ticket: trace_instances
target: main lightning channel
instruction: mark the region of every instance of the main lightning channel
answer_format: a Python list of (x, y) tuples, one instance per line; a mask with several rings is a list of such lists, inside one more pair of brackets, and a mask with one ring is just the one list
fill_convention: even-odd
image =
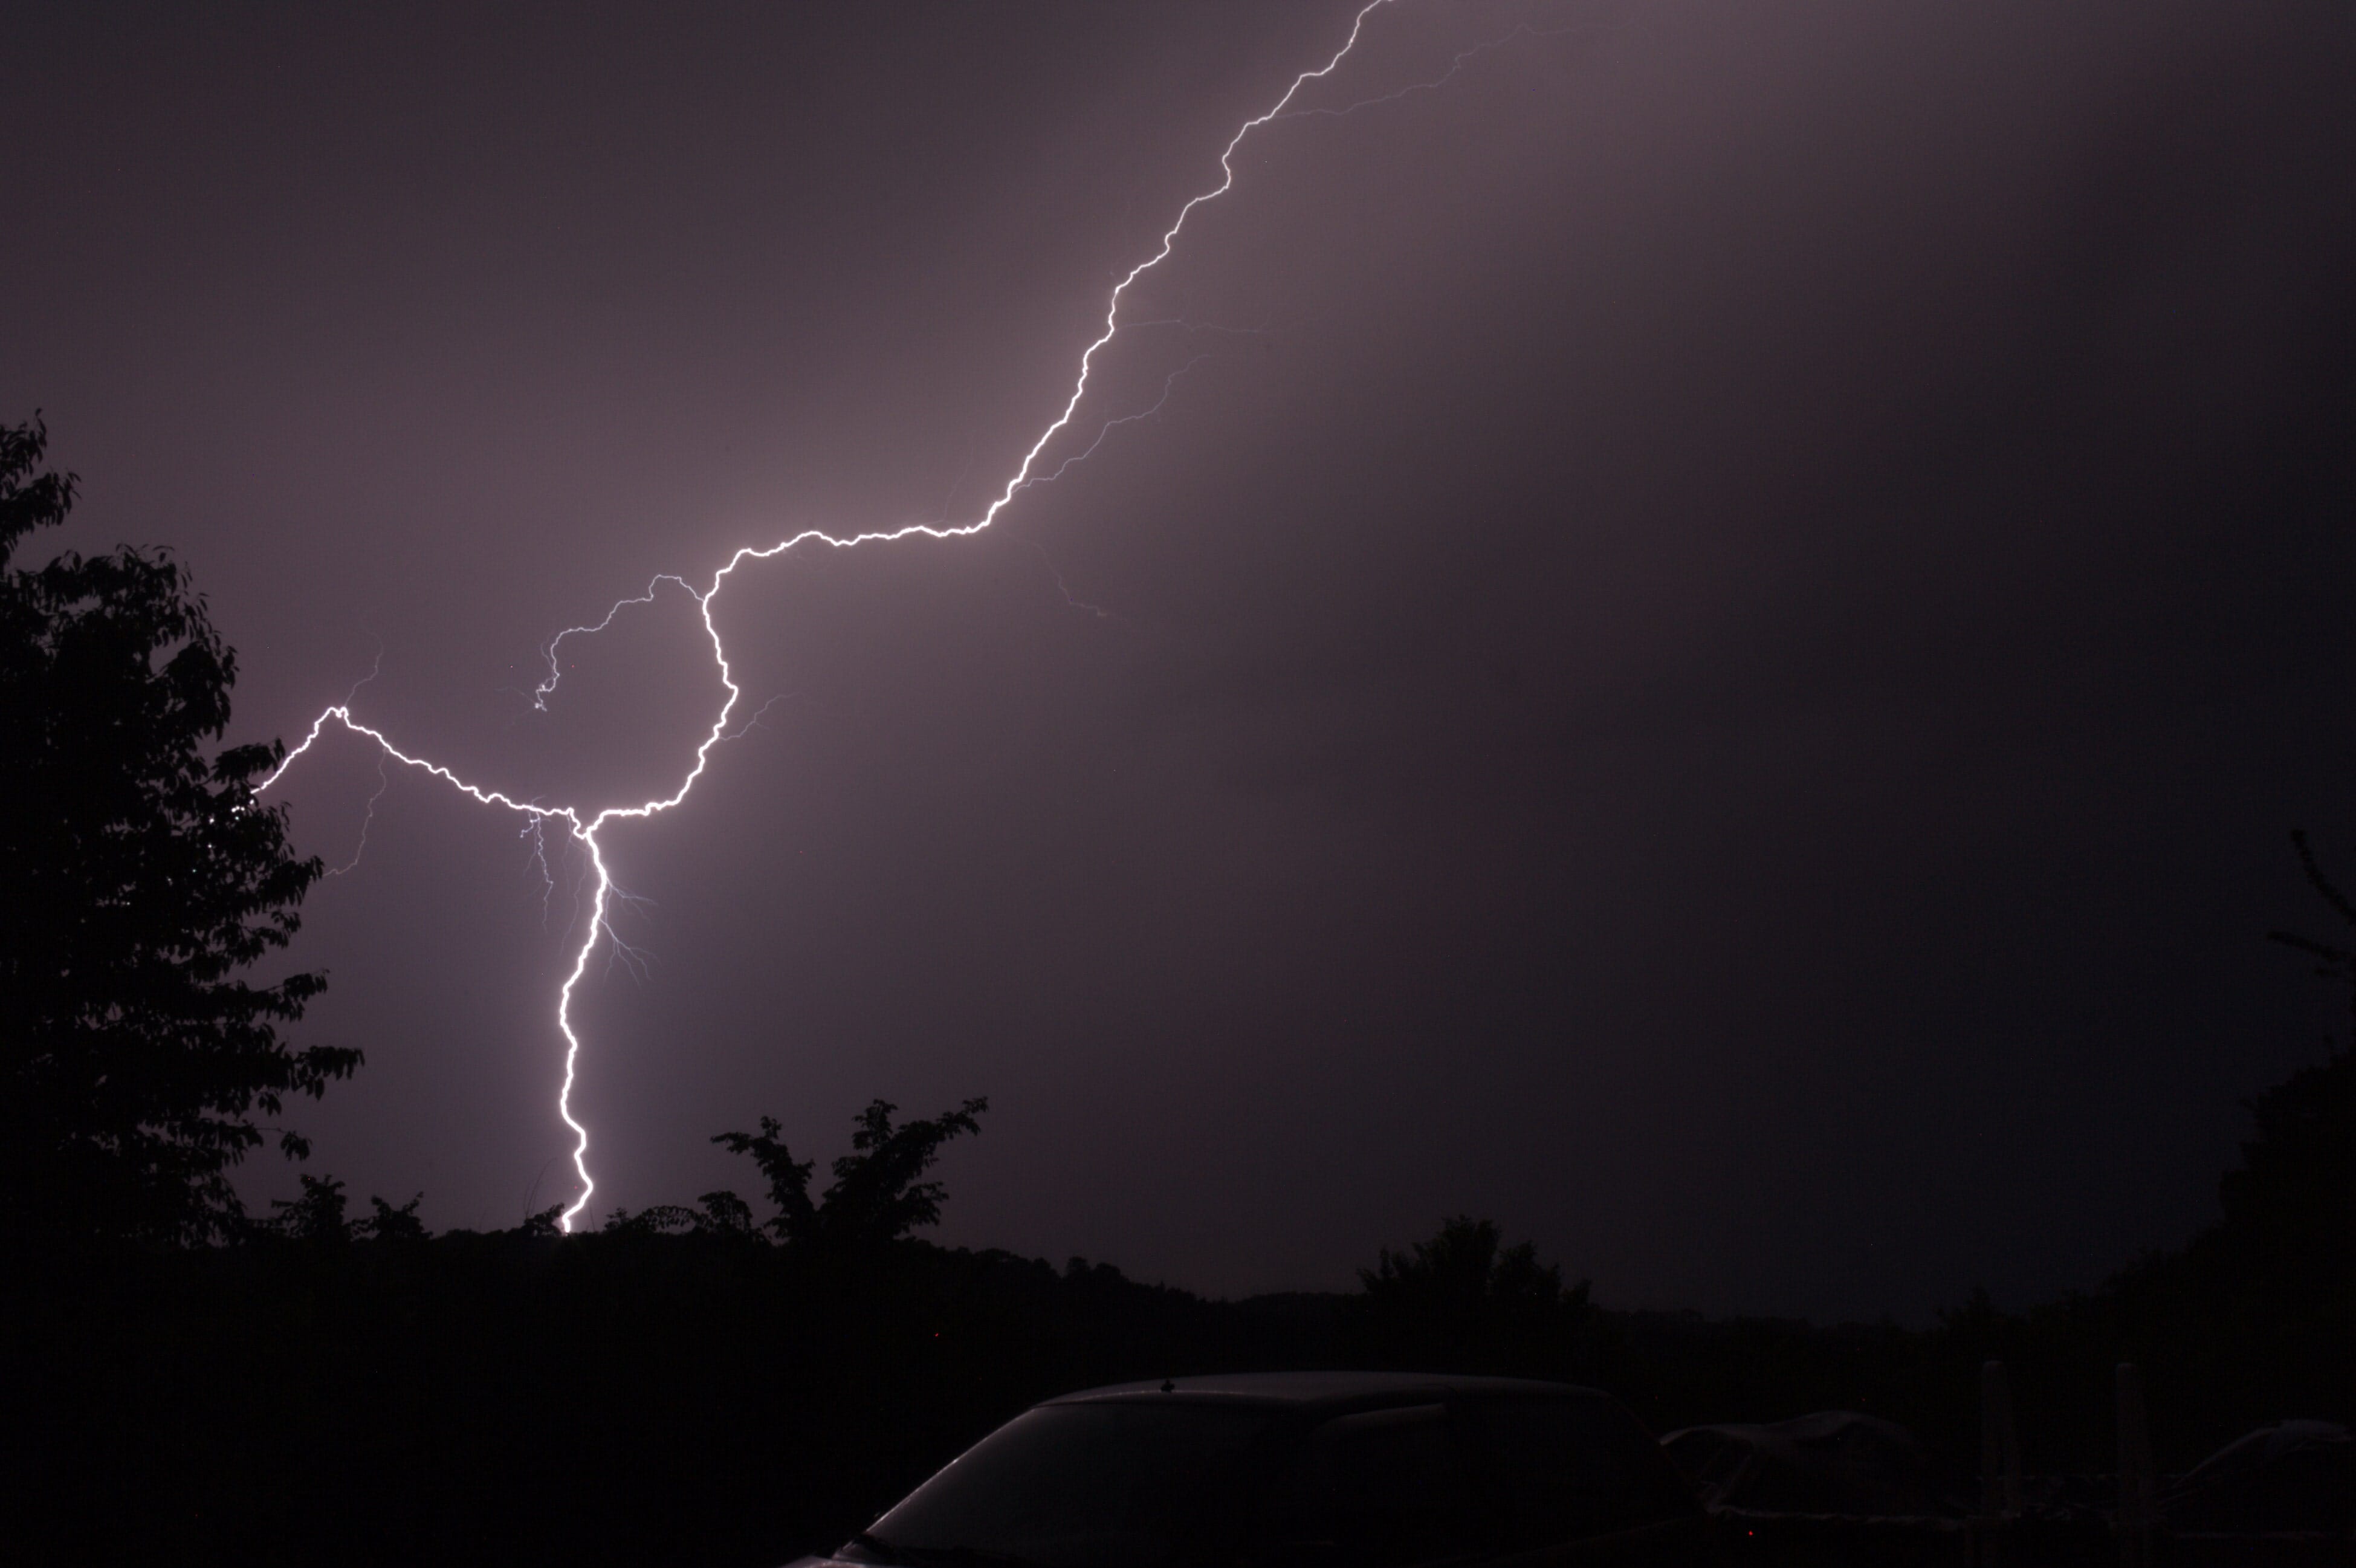
[(548, 673), (532, 693), (534, 706), (541, 708), (561, 682), (560, 647), (568, 639), (603, 631), (627, 607), (651, 603), (664, 583), (675, 584), (695, 599), (726, 696), (680, 785), (669, 796), (588, 813), (573, 806), (544, 806), (468, 782), (445, 767), (400, 750), (385, 734), (353, 718), (350, 699), (322, 710), (305, 736), (252, 790), (256, 798), (272, 788), (318, 739), (330, 721), (380, 746), (383, 756), (448, 784), (478, 803), (521, 814), (533, 832), (559, 821), (586, 850), (595, 878), (586, 931), (559, 992), (556, 1021), (566, 1046), (557, 1111), (576, 1141), (571, 1158), (582, 1190), (559, 1216), (559, 1226), (569, 1233), (596, 1188), (587, 1165), (590, 1133), (570, 1109), (583, 1046), (572, 1016), (573, 1004), (600, 935), (608, 933), (605, 916), (615, 889), (598, 834), (610, 822), (649, 818), (682, 804), (706, 769), (712, 749), (730, 736), (729, 721), (742, 695), (712, 616), (713, 600), (738, 567), (814, 543), (846, 549), (918, 537), (945, 540), (981, 533), (1024, 489), (1060, 476), (1033, 477), (1043, 453), (1072, 423), (1087, 391), (1097, 355), (1118, 335), (1120, 306), (1132, 284), (1169, 257), (1189, 217), (1198, 208), (1226, 194), (1236, 183), (1232, 158), (1248, 135), (1285, 114), (1303, 88), (1332, 74), (1356, 47), (1369, 16), (1396, 0), (1367, 0), (1354, 15), (1346, 38), (1323, 65), (1300, 73), (1272, 107), (1243, 124), (1222, 150), (1220, 183), (1185, 201), (1151, 255), (1124, 274), (1108, 296), (1102, 331), (1084, 349), (1071, 392), (1057, 416), (1042, 430), (1001, 492), (973, 521), (960, 524), (922, 523), (843, 535), (809, 528), (769, 546), (742, 546), (700, 591), (685, 578), (666, 573), (650, 581), (645, 594), (616, 601), (598, 622), (562, 629), (546, 646)]

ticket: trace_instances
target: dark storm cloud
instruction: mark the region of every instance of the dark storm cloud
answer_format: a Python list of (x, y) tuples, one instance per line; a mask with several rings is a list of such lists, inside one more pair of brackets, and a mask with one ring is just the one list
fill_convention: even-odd
[[(689, 811), (609, 839), (647, 977), (593, 970), (582, 1102), (610, 1197), (636, 1208), (743, 1178), (701, 1139), (771, 1109), (815, 1151), (873, 1093), (926, 1109), (986, 1091), (998, 1110), (950, 1169), (952, 1239), (1095, 1256), (1209, 1289), (1324, 1283), (1455, 1208), (1494, 1213), (1620, 1300), (1861, 1314), (2075, 1286), (2201, 1220), (2244, 1096), (2313, 1053), (2324, 1010), (2256, 937), (2302, 910), (2287, 826), (2355, 850), (2350, 730), (2351, 25), (2338, 9), (1454, 5), (1387, 10), (1324, 108), (1434, 76), (1467, 45), (1527, 28), (1431, 93), (1269, 127), (1137, 304), (1102, 372), (1096, 420), (1169, 402), (976, 540), (748, 568), (718, 613), (764, 726), (723, 750)], [(18, 23), (31, 77), (7, 106), (13, 210), (43, 218), (7, 255), (0, 395), (48, 407), (61, 458), (88, 476), (85, 534), (180, 544), (245, 654), (244, 723), (290, 732), (385, 655), (360, 706), (409, 743), (513, 789), (604, 801), (672, 779), (717, 691), (679, 594), (584, 645), (550, 716), (520, 702), (536, 642), (664, 571), (707, 572), (736, 543), (974, 510), (1055, 405), (1110, 281), (1150, 247), (1232, 128), (1338, 40), (1346, 9), (1185, 6), (747, 13), (56, 14)], [(550, 1008), (580, 867), (557, 855), (552, 896), (508, 822), (396, 779), (358, 870), (314, 897), (306, 958), (336, 971), (316, 1024), (372, 1058), (316, 1116), (323, 1165), (457, 1223), (501, 1223), (559, 1191)], [(333, 861), (355, 842), (374, 763), (340, 746), (295, 780), (299, 830)]]

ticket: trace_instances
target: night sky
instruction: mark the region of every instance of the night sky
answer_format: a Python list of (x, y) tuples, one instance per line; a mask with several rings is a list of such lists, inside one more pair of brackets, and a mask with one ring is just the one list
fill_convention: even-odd
[[(1458, 1210), (1494, 1217), (1614, 1305), (1920, 1319), (1983, 1283), (2008, 1306), (2080, 1287), (2206, 1221), (2251, 1093), (2319, 1056), (2340, 1004), (2264, 931), (2320, 922), (2286, 841), (2296, 825), (2356, 871), (2356, 13), (2345, 5), (1396, 2), (1332, 80), (1243, 146), (1235, 187), (1137, 286), (1058, 462), (1122, 415), (1094, 455), (970, 539), (801, 553), (737, 573), (714, 612), (758, 726), (723, 746), (682, 810), (605, 833), (634, 960), (600, 951), (581, 991), (581, 1087), (602, 1214), (758, 1182), (708, 1136), (774, 1113), (798, 1152), (830, 1159), (872, 1097), (919, 1114), (988, 1094), (984, 1133), (948, 1154), (946, 1242), (1092, 1259), (1207, 1293), (1329, 1287)], [(1112, 285), (1218, 171), (1219, 146), (1347, 36), (1349, 4), (990, 4), (542, 7), (25, 6), (0, 13), (0, 420), (42, 412), (84, 498), (65, 545), (172, 545), (242, 657), (234, 739), (289, 739), (358, 682), (357, 715), (483, 785), (593, 808), (673, 789), (722, 694), (690, 597), (671, 586), (566, 657), (547, 714), (528, 700), (546, 639), (670, 571), (701, 581), (739, 545), (976, 515), (1060, 407)], [(298, 847), (352, 868), (315, 889), (294, 961), (333, 981), (296, 1037), (364, 1047), (362, 1073), (298, 1115), (326, 1170), (450, 1226), (500, 1227), (570, 1197), (552, 998), (579, 937), (585, 863), (550, 837), (551, 891), (516, 821), (399, 769), (332, 733), (286, 779)], [(249, 1169), (257, 1199), (294, 1186), (275, 1160)]]

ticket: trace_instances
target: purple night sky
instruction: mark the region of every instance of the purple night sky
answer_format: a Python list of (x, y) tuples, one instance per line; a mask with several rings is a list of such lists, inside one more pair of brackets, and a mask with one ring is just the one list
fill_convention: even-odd
[[(714, 611), (756, 726), (723, 746), (681, 810), (602, 837), (626, 904), (580, 989), (581, 1086), (600, 1214), (757, 1182), (708, 1136), (774, 1113), (799, 1153), (831, 1158), (871, 1097), (922, 1114), (986, 1093), (984, 1133), (948, 1154), (945, 1242), (1096, 1258), (1199, 1291), (1327, 1288), (1458, 1210), (1494, 1217), (1612, 1304), (1917, 1319), (1984, 1283), (2007, 1305), (2081, 1286), (2208, 1219), (2247, 1096), (2319, 1054), (2335, 1000), (2263, 933), (2310, 922), (2288, 829), (2356, 866), (2356, 17), (2341, 4), (2110, 5), (1394, 0), (1331, 81), (1243, 144), (1235, 185), (1136, 285), (1056, 463), (1168, 397), (972, 539), (807, 551), (739, 570)], [(6, 7), (0, 421), (43, 413), (84, 498), (64, 546), (172, 545), (242, 659), (235, 738), (298, 737), (355, 683), (359, 718), (487, 787), (592, 810), (674, 789), (722, 696), (691, 599), (673, 586), (565, 655), (548, 713), (530, 701), (546, 639), (669, 572), (703, 582), (738, 546), (978, 515), (1062, 405), (1112, 286), (1218, 172), (1219, 147), (1347, 37), (1353, 4)], [(332, 731), (284, 782), (300, 848), (353, 868), (315, 889), (294, 961), (333, 978), (297, 1038), (362, 1047), (367, 1068), (300, 1116), (324, 1170), (452, 1226), (499, 1227), (570, 1196), (552, 1000), (579, 940), (586, 863), (549, 835), (552, 893), (516, 821), (396, 768)], [(275, 1159), (249, 1167), (257, 1197), (293, 1187)]]

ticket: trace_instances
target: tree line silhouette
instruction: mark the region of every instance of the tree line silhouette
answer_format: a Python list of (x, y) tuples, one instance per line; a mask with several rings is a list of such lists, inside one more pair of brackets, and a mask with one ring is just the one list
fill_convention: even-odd
[[(931, 1170), (947, 1144), (980, 1133), (986, 1099), (908, 1122), (882, 1099), (861, 1111), (822, 1189), (770, 1117), (713, 1141), (753, 1163), (767, 1213), (733, 1190), (608, 1218), (601, 1230), (561, 1237), (552, 1208), (507, 1231), (429, 1233), (416, 1197), (358, 1208), (335, 1176), (302, 1174), (296, 1196), (248, 1214), (228, 1176), (267, 1144), (300, 1161), (301, 1135), (270, 1124), (361, 1066), (359, 1051), (284, 1039), (325, 977), (304, 972), (262, 986), (242, 972), (291, 940), (320, 863), (292, 854), (284, 809), (254, 804), (250, 786), (284, 755), (275, 746), (219, 749), (237, 667), (180, 565), (158, 551), (15, 564), (23, 541), (67, 517), (75, 480), (43, 469), (45, 429), (0, 426), (0, 1401), (14, 1447), (10, 1535), (59, 1560), (293, 1563), (500, 1556), (514, 1562), (767, 1563), (837, 1542), (980, 1434), (1034, 1400), (1091, 1383), (1224, 1371), (1344, 1366), (1511, 1373), (1590, 1382), (1617, 1393), (1656, 1428), (1847, 1407), (1901, 1421), (1959, 1465), (1974, 1450), (1977, 1367), (1996, 1356), (2014, 1367), (2032, 1467), (2099, 1470), (2107, 1463), (2111, 1367), (2130, 1359), (2149, 1369), (2162, 1465), (2180, 1466), (2265, 1418), (2355, 1411), (2356, 1037), (2259, 1097), (2217, 1221), (2179, 1250), (2137, 1262), (2093, 1292), (2013, 1315), (1976, 1297), (1927, 1329), (1613, 1311), (1489, 1220), (1460, 1215), (1362, 1271), (1357, 1290), (1211, 1301), (1076, 1257), (1062, 1264), (923, 1240), (948, 1196)], [(2356, 908), (2298, 835), (2300, 864), (2345, 939), (2276, 933), (2356, 997)]]

